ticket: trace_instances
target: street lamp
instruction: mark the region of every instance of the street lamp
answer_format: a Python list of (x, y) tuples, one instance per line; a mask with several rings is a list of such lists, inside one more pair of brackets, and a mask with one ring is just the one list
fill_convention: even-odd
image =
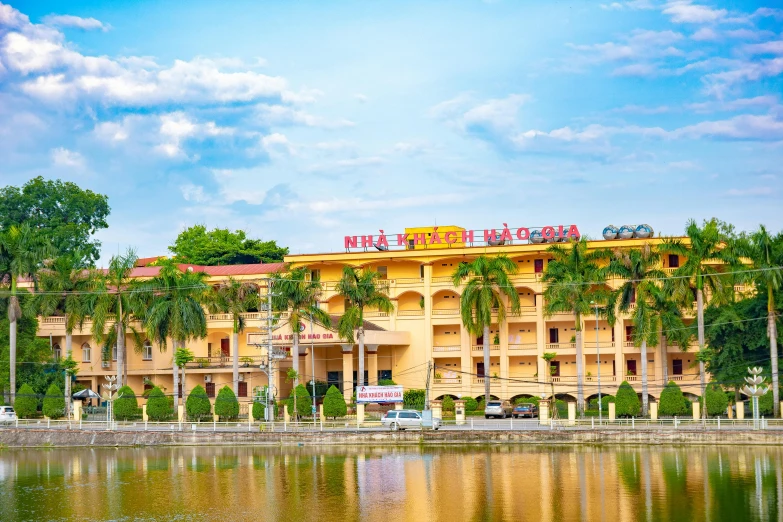
[(597, 365), (597, 374), (598, 396), (599, 420), (599, 427), (602, 422), (602, 411), (601, 388), (600, 371), (601, 373), (600, 358), (599, 329), (598, 312), (598, 305), (595, 301), (591, 301), (591, 305), (595, 306), (596, 330), (596, 343)]

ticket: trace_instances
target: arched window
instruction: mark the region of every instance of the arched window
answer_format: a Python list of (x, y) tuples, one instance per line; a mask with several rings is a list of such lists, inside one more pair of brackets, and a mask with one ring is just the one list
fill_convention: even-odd
[(152, 345), (150, 341), (149, 340), (145, 340), (143, 347), (143, 360), (147, 361), (152, 360)]
[(52, 348), (53, 356), (54, 360), (57, 361), (61, 359), (61, 349), (59, 344), (55, 343)]
[(91, 348), (89, 344), (85, 342), (82, 346), (82, 361), (85, 362), (90, 362), (91, 360)]

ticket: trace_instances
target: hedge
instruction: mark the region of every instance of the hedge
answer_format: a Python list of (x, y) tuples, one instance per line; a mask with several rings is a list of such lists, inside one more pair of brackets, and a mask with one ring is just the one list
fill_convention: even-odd
[(469, 396), (462, 397), (462, 399), (465, 403), (465, 409), (466, 413), (472, 413), (476, 411), (478, 407), (478, 402), (473, 398)]
[(14, 404), (14, 410), (19, 418), (31, 418), (37, 415), (38, 398), (30, 385), (25, 383), (18, 389)]
[[(762, 395), (759, 399), (759, 411), (760, 415), (764, 415), (768, 416), (773, 414), (773, 393), (770, 385), (769, 390), (765, 395)], [(783, 390), (782, 388), (780, 396), (783, 397)], [(750, 411), (752, 412), (752, 403), (751, 401)]]
[[(306, 386), (299, 384), (295, 389), (295, 394), (292, 392), (287, 402), (289, 415), (293, 417), (297, 415), (300, 417), (310, 415), (311, 411), (312, 402), (310, 394)], [(294, 394), (296, 397), (296, 404), (294, 404)]]
[(219, 416), (221, 420), (232, 420), (237, 418), (239, 414), (239, 404), (236, 396), (231, 388), (227, 385), (222, 388), (219, 391), (215, 401), (215, 415)]
[(448, 395), (446, 396), (445, 396), (442, 402), (442, 411), (445, 412), (452, 412), (452, 414), (455, 410), (455, 406), (453, 398), (449, 395)]
[(517, 398), (514, 402), (515, 405), (526, 404), (533, 404), (537, 406), (538, 406), (539, 402), (541, 399), (540, 398), (531, 396), (532, 397), (521, 397)]
[(155, 421), (163, 421), (171, 419), (174, 415), (172, 407), (168, 398), (167, 398), (159, 387), (155, 386), (149, 394), (146, 406), (147, 406), (146, 412), (150, 420)]
[[(607, 394), (602, 394), (601, 399), (601, 410), (607, 412), (609, 403), (615, 403), (615, 397), (611, 395)], [(598, 402), (597, 397), (590, 400), (588, 406), (588, 410), (593, 410), (598, 411)]]
[(63, 393), (56, 384), (52, 383), (47, 390), (46, 394), (43, 401), (43, 407), (42, 411), (45, 416), (51, 419), (57, 419), (63, 417), (65, 413), (65, 401)]
[(403, 396), (404, 407), (410, 409), (414, 409), (421, 410), (424, 408), (425, 394), (425, 390), (419, 389), (411, 389), (409, 390), (405, 390)]
[(137, 399), (132, 389), (127, 385), (120, 388), (117, 393), (117, 398), (114, 402), (113, 408), (114, 412), (114, 418), (120, 420), (127, 420), (139, 417), (139, 409)]
[(673, 416), (686, 415), (688, 412), (688, 402), (685, 398), (679, 386), (674, 381), (670, 381), (665, 387), (661, 394), (659, 402), (659, 414), (663, 416)]
[(725, 393), (719, 385), (715, 383), (711, 383), (707, 388), (705, 393), (706, 403), (706, 411), (708, 416), (720, 416), (727, 412), (728, 404), (728, 398)]
[(620, 386), (615, 397), (615, 414), (619, 417), (634, 417), (639, 415), (641, 406), (641, 403), (637, 394), (635, 391), (627, 381), (623, 381)]
[(343, 396), (339, 389), (333, 385), (328, 390), (325, 396), (323, 404), (324, 416), (330, 418), (344, 417), (347, 413), (347, 406)]
[(209, 417), (211, 413), (211, 404), (205, 390), (201, 385), (197, 385), (189, 394), (186, 403), (186, 411), (189, 419), (198, 421)]

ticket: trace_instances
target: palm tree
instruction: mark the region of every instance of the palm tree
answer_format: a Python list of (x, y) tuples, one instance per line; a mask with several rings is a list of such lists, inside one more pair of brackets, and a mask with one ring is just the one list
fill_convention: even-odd
[(748, 275), (755, 281), (757, 288), (764, 289), (767, 294), (767, 314), (768, 326), (767, 331), (770, 342), (770, 349), (774, 414), (777, 419), (780, 415), (777, 337), (777, 331), (775, 301), (775, 294), (780, 288), (783, 283), (783, 271), (781, 267), (783, 263), (783, 234), (779, 234), (775, 237), (771, 236), (764, 225), (760, 225), (759, 229), (750, 235), (741, 238), (739, 245), (741, 255), (750, 260), (750, 268), (754, 271)]
[(216, 286), (213, 292), (208, 295), (207, 304), (210, 313), (222, 313), (231, 314), (233, 323), (232, 338), (233, 370), (233, 392), (238, 396), (239, 371), (238, 342), (239, 333), (243, 332), (246, 325), (245, 319), (242, 314), (258, 307), (260, 301), (258, 284), (250, 282), (241, 281), (230, 277)]
[(365, 336), (364, 327), (364, 307), (376, 307), (379, 311), (389, 313), (394, 309), (393, 305), (387, 294), (387, 286), (381, 282), (381, 275), (376, 271), (369, 269), (360, 270), (346, 265), (343, 270), (342, 277), (336, 286), (336, 292), (347, 300), (346, 309), (338, 322), (338, 335), (343, 339), (352, 344), (354, 343), (354, 331), (358, 342), (359, 351), (358, 366), (358, 381), (361, 385), (365, 385), (364, 366), (364, 340)]
[(544, 294), (544, 315), (547, 319), (556, 313), (573, 313), (575, 328), (577, 377), (577, 407), (581, 412), (584, 408), (584, 382), (582, 325), (584, 316), (590, 314), (595, 303), (606, 303), (610, 301), (612, 293), (602, 284), (606, 279), (606, 270), (599, 266), (599, 262), (607, 258), (609, 254), (603, 250), (588, 251), (586, 238), (572, 240), (569, 247), (555, 244), (547, 248), (547, 253), (552, 256), (546, 267), (542, 280), (546, 287)]
[(0, 257), (2, 261), (3, 272), (0, 276), (0, 281), (7, 279), (10, 284), (8, 315), (10, 325), (9, 338), (9, 371), (10, 403), (15, 402), (16, 384), (17, 322), (22, 316), (22, 310), (19, 304), (17, 284), (20, 278), (31, 279), (36, 285), (38, 272), (42, 267), (45, 259), (54, 254), (54, 249), (42, 239), (29, 224), (25, 223), (19, 226), (15, 225), (0, 233)]
[(107, 349), (112, 346), (117, 345), (117, 383), (120, 388), (127, 383), (127, 365), (126, 336), (130, 329), (137, 350), (141, 350), (143, 340), (140, 334), (132, 325), (134, 308), (138, 308), (138, 283), (131, 278), (132, 272), (138, 258), (134, 250), (129, 248), (126, 253), (112, 257), (106, 272), (98, 272), (94, 279), (94, 291), (93, 302), (90, 306), (92, 318), (92, 335), (95, 340)]
[[(63, 314), (65, 325), (65, 340), (66, 360), (72, 359), (72, 337), (75, 327), (81, 331), (85, 320), (89, 314), (90, 297), (88, 293), (93, 285), (92, 275), (83, 262), (84, 257), (77, 253), (72, 253), (61, 256), (46, 264), (46, 268), (40, 271), (41, 286), (43, 291), (37, 295), (35, 300), (35, 308), (45, 317), (57, 314)], [(65, 391), (66, 417), (71, 413), (71, 375), (67, 374), (65, 381)]]
[[(704, 364), (704, 308), (705, 289), (709, 291), (710, 304), (718, 305), (729, 300), (733, 287), (733, 278), (727, 282), (721, 276), (721, 272), (715, 265), (739, 266), (739, 260), (735, 252), (734, 241), (726, 225), (714, 218), (704, 223), (701, 229), (694, 220), (689, 220), (686, 226), (686, 234), (690, 244), (678, 238), (666, 239), (661, 247), (662, 252), (675, 254), (686, 259), (672, 274), (673, 298), (683, 304), (692, 303), (691, 289), (695, 286), (697, 314), (697, 334), (699, 349), (698, 355), (700, 376), (701, 394), (703, 398), (706, 391)], [(702, 413), (706, 417), (706, 407)]]
[(503, 297), (507, 298), (512, 313), (518, 313), (520, 308), (519, 296), (510, 280), (509, 275), (517, 272), (517, 265), (505, 255), (490, 257), (481, 255), (469, 263), (461, 263), (452, 274), (452, 281), (455, 287), (459, 286), (467, 279), (465, 286), (460, 298), (460, 310), (462, 323), (469, 332), (475, 335), (482, 335), (483, 339), (485, 404), (491, 400), (489, 371), (490, 365), (490, 329), (493, 311), (497, 310), (497, 321), (499, 326), (504, 322), (506, 314), (506, 305)]
[(322, 289), (320, 281), (308, 279), (309, 271), (306, 267), (300, 267), (283, 274), (277, 273), (272, 275), (272, 286), (274, 293), (272, 300), (272, 310), (277, 313), (275, 320), (278, 321), (281, 313), (289, 312), (288, 322), (292, 335), (292, 368), (296, 377), (292, 378), (294, 392), (298, 384), (299, 370), (299, 345), (300, 333), (304, 327), (304, 321), (308, 320), (331, 329), (331, 317), (317, 305)]
[(195, 359), (194, 354), (187, 348), (182, 347), (175, 350), (174, 361), (175, 367), (181, 368), (182, 378), (182, 396), (184, 402), (187, 394), (186, 385), (186, 365)]
[(646, 417), (648, 410), (648, 358), (647, 345), (656, 346), (658, 342), (658, 330), (653, 307), (652, 293), (657, 281), (662, 281), (666, 275), (660, 268), (661, 252), (646, 243), (641, 249), (615, 250), (608, 266), (608, 273), (623, 280), (623, 284), (617, 290), (619, 310), (624, 313), (631, 313), (633, 325), (633, 344), (641, 349), (642, 399), (642, 415)]
[(663, 387), (668, 383), (668, 345), (670, 341), (678, 346), (681, 351), (688, 351), (692, 336), (692, 330), (684, 323), (683, 310), (672, 297), (671, 286), (667, 280), (663, 285), (657, 285), (650, 288), (649, 296), (651, 301), (650, 305), (660, 332), (660, 348), (663, 375), (661, 381)]
[(207, 334), (206, 316), (201, 303), (207, 300), (206, 295), (209, 289), (206, 282), (207, 274), (203, 272), (181, 271), (173, 261), (167, 261), (162, 264), (159, 274), (141, 285), (140, 292), (146, 302), (143, 323), (148, 337), (159, 344), (162, 350), (166, 350), (168, 338), (172, 340), (174, 351), (172, 358), (173, 389), (175, 406), (179, 406), (179, 369), (176, 359), (176, 348), (182, 348), (187, 340), (205, 338)]

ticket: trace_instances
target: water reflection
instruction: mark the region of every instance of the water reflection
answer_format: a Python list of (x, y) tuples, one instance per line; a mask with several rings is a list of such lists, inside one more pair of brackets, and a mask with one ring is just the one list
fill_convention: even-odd
[(166, 520), (312, 520), (337, 519), (342, 522), (412, 520), (530, 520), (599, 521), (783, 520), (783, 448), (574, 448), (512, 447), (431, 449), (338, 447), (316, 448), (212, 448), (208, 447), (58, 450), (7, 450), (0, 453), (0, 520), (96, 520), (125, 519)]

